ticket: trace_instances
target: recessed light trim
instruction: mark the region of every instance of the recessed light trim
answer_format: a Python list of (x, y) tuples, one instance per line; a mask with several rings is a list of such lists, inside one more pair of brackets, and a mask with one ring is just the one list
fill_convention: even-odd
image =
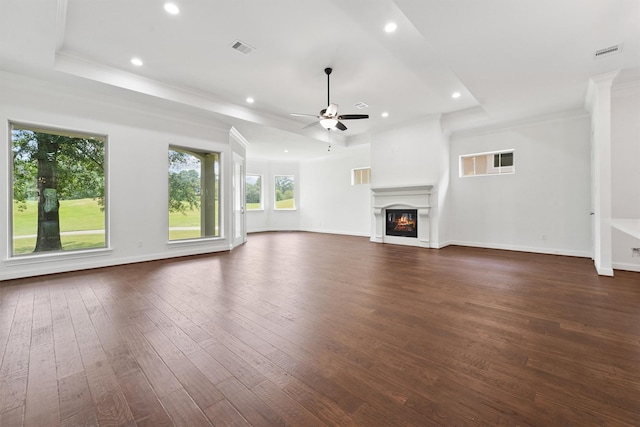
[(246, 100), (246, 102), (251, 104), (255, 102), (255, 99), (252, 97), (247, 97)]
[(139, 67), (143, 65), (143, 61), (141, 59), (137, 57), (134, 57), (130, 60), (131, 64), (132, 64)]
[(384, 112), (380, 115), (384, 118), (385, 118), (389, 116), (389, 113), (388, 112)]
[(461, 93), (457, 91), (455, 92), (453, 92), (451, 96), (452, 98), (456, 99), (461, 97)]
[(172, 15), (176, 15), (180, 13), (180, 10), (178, 6), (174, 3), (171, 3), (169, 2), (164, 4), (164, 8), (166, 12)]
[(390, 33), (391, 33), (395, 32), (397, 28), (397, 24), (394, 22), (390, 22), (386, 24), (384, 28), (385, 32)]

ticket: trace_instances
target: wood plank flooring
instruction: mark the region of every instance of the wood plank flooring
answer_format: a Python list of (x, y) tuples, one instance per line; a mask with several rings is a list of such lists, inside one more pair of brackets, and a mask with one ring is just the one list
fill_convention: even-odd
[(229, 252), (10, 281), (0, 284), (0, 426), (397, 426), (640, 426), (640, 273), (616, 272), (616, 278), (598, 277), (589, 259), (459, 247), (432, 250), (370, 243), (367, 238), (287, 232), (251, 234), (247, 244)]

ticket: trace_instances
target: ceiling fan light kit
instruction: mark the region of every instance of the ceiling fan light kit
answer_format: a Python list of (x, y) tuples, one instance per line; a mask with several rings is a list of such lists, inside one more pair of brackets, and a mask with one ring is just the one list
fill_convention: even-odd
[(368, 119), (370, 117), (365, 114), (354, 114), (338, 115), (338, 105), (330, 102), (330, 75), (333, 70), (329, 66), (323, 70), (327, 76), (327, 103), (328, 105), (325, 109), (321, 110), (319, 115), (304, 114), (292, 113), (293, 116), (301, 116), (314, 117), (319, 119), (319, 123), (323, 128), (328, 130), (337, 128), (342, 131), (348, 130), (347, 128), (340, 120)]
[(338, 120), (333, 118), (321, 118), (319, 122), (322, 127), (326, 129), (330, 129), (335, 128), (338, 122)]

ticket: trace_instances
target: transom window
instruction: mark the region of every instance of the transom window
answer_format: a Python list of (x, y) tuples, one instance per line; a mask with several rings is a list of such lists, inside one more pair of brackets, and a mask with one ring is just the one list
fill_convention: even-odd
[(371, 178), (371, 168), (357, 168), (352, 170), (352, 185), (370, 184)]
[(169, 164), (168, 178), (169, 208), (169, 240), (195, 239), (209, 237), (216, 237), (220, 236), (219, 223), (219, 167), (220, 153), (177, 147), (170, 147), (168, 156)]
[(460, 172), (459, 176), (463, 177), (487, 175), (508, 174), (512, 174), (515, 172), (514, 165), (514, 150), (507, 150), (502, 151), (464, 155), (460, 156)]

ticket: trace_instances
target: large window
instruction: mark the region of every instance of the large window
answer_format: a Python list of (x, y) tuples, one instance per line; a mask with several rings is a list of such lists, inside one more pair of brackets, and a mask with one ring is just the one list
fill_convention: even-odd
[(505, 150), (505, 151), (464, 155), (460, 156), (460, 177), (488, 175), (507, 174), (512, 174), (515, 172), (514, 167), (514, 150)]
[(245, 188), (246, 198), (246, 210), (262, 210), (263, 208), (262, 176), (254, 174), (246, 174), (246, 184)]
[(211, 152), (205, 152), (193, 149), (170, 147), (169, 152), (169, 179), (168, 183), (169, 195), (169, 240), (177, 240), (219, 236), (219, 153)]
[(105, 159), (106, 137), (77, 132), (43, 128), (13, 123), (11, 127), (12, 149), (12, 198), (13, 204), (12, 217), (12, 255), (18, 255), (101, 248), (106, 247), (105, 182)]
[(274, 187), (275, 193), (275, 209), (295, 209), (294, 184), (294, 176), (286, 175), (288, 176), (275, 176), (275, 183)]

